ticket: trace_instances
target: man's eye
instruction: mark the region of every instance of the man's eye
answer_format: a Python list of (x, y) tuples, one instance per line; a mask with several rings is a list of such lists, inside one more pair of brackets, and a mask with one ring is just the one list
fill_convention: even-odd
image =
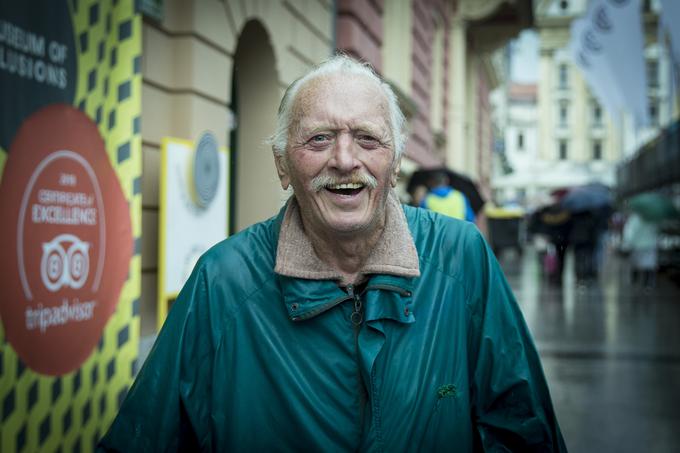
[(357, 136), (357, 140), (361, 146), (368, 147), (376, 147), (380, 144), (378, 140), (374, 137), (369, 135), (362, 134)]
[(309, 142), (313, 144), (323, 144), (327, 143), (330, 139), (329, 135), (325, 134), (317, 134), (310, 139)]

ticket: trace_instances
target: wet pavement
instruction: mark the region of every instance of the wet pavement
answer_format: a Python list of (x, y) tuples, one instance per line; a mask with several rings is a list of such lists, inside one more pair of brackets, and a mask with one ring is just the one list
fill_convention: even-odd
[(680, 452), (680, 288), (662, 274), (652, 291), (634, 287), (630, 284), (628, 264), (625, 259), (607, 253), (598, 281), (577, 285), (573, 271), (573, 256), (567, 255), (565, 279), (562, 288), (549, 285), (542, 273), (538, 255), (529, 247), (522, 256), (509, 250), (501, 254), (500, 261), (523, 311), (540, 353), (560, 425), (569, 451), (574, 452)]

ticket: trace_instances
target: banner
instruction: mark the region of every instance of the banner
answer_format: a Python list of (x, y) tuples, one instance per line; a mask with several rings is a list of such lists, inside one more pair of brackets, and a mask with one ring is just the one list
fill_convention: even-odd
[[(659, 42), (664, 46), (669, 48), (668, 51), (670, 56), (669, 73), (670, 84), (669, 107), (670, 111), (673, 112), (678, 98), (678, 87), (680, 80), (680, 30), (677, 25), (680, 21), (680, 3), (676, 0), (661, 0), (661, 11), (659, 15)], [(665, 32), (668, 32), (668, 42), (665, 37)]]
[(139, 335), (141, 200), (141, 145), (140, 126), (141, 104), (141, 21), (132, 0), (105, 2), (94, 0), (31, 0), (0, 3), (0, 246), (0, 451), (91, 451), (112, 420), (136, 372)]
[(586, 16), (572, 21), (571, 27), (571, 36), (570, 47), (575, 63), (581, 70), (585, 79), (593, 94), (613, 119), (618, 119), (620, 112), (624, 107), (624, 99), (617, 85), (611, 82), (615, 77), (611, 68), (606, 60), (600, 52), (599, 44), (595, 41), (594, 32), (590, 26), (590, 22)]
[(572, 34), (570, 46), (576, 63), (583, 71), (592, 91), (615, 118), (619, 108), (624, 108), (632, 113), (638, 126), (646, 126), (649, 122), (649, 115), (644, 54), (644, 31), (642, 26), (640, 0), (592, 0), (584, 17), (572, 23)]
[(672, 50), (672, 59), (675, 65), (680, 65), (680, 27), (677, 26), (680, 22), (680, 3), (676, 0), (661, 0), (661, 10), (659, 17), (662, 26), (669, 33)]

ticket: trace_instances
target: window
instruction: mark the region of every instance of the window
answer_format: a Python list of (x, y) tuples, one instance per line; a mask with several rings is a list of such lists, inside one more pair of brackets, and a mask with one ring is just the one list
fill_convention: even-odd
[(601, 160), (602, 158), (602, 144), (601, 140), (596, 140), (594, 141), (593, 142), (593, 160)]
[(567, 126), (568, 120), (568, 105), (566, 102), (562, 102), (559, 107), (559, 125), (565, 127), (563, 126)]
[(602, 124), (602, 110), (600, 105), (596, 102), (594, 102), (593, 105), (592, 115), (593, 120), (593, 124), (596, 126), (601, 126)]
[(526, 189), (524, 188), (518, 188), (516, 191), (516, 195), (515, 197), (518, 202), (523, 205), (526, 199)]
[(522, 131), (521, 130), (518, 134), (517, 139), (517, 148), (520, 150), (522, 150), (524, 146), (524, 136)]
[(568, 88), (568, 66), (564, 63), (559, 65), (559, 88), (564, 89)]
[(444, 82), (445, 78), (444, 43), (445, 28), (443, 24), (443, 20), (439, 15), (435, 15), (435, 27), (432, 45), (431, 85), (430, 122), (430, 126), (433, 131), (438, 131), (444, 128)]
[(646, 64), (646, 68), (647, 82), (649, 87), (655, 88), (659, 86), (658, 60), (654, 59), (650, 59), (652, 60), (647, 60)]
[(560, 140), (558, 144), (559, 159), (562, 160), (566, 160), (568, 156), (567, 141), (565, 140)]
[(652, 1), (650, 0), (644, 0), (643, 5), (643, 12), (648, 13), (652, 12), (652, 4), (651, 6)]
[(649, 102), (649, 117), (650, 125), (655, 126), (659, 125), (659, 108), (658, 103), (655, 99), (650, 99)]

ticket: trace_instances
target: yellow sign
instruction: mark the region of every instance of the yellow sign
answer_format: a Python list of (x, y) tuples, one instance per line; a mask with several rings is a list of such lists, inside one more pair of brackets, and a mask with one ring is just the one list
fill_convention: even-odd
[(159, 245), (157, 325), (159, 330), (167, 315), (169, 301), (175, 299), (188, 278), (200, 256), (212, 246), (227, 237), (228, 224), (229, 176), (229, 157), (227, 148), (218, 149), (216, 140), (211, 133), (206, 133), (198, 143), (174, 138), (164, 138), (161, 146)]

